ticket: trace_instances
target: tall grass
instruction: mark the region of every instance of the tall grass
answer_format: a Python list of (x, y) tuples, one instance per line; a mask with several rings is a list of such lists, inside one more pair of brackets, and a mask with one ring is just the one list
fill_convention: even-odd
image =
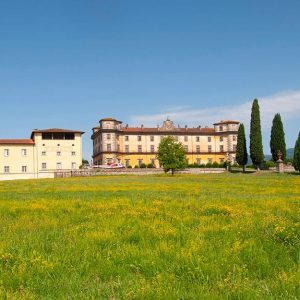
[(300, 176), (273, 174), (263, 175), (220, 174), (196, 176), (186, 175), (170, 176), (72, 178), (68, 179), (0, 182), (0, 298), (17, 299), (300, 299)]

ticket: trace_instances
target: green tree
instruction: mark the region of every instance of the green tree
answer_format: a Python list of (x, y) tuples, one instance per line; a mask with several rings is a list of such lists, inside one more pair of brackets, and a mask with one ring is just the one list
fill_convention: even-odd
[(260, 113), (258, 101), (256, 98), (253, 102), (251, 114), (250, 135), (250, 156), (252, 161), (255, 166), (259, 169), (259, 165), (263, 162), (264, 158), (262, 140), (261, 128), (260, 119)]
[(276, 114), (273, 120), (273, 122), (271, 132), (270, 147), (272, 155), (272, 159), (276, 162), (278, 159), (278, 152), (279, 150), (282, 154), (282, 159), (285, 160), (286, 158), (286, 152), (285, 135), (283, 125), (280, 114)]
[(300, 131), (299, 133), (298, 138), (295, 145), (294, 152), (293, 163), (295, 170), (300, 171)]
[(172, 176), (176, 170), (184, 169), (187, 165), (187, 163), (186, 154), (182, 144), (181, 143), (177, 143), (173, 137), (170, 136), (166, 136), (168, 137), (163, 138), (159, 145), (157, 159), (158, 159), (160, 164), (163, 168), (165, 173), (166, 173), (171, 170)]
[(239, 127), (237, 141), (237, 145), (236, 160), (239, 165), (243, 166), (243, 172), (245, 172), (245, 165), (247, 164), (248, 160), (248, 156), (246, 142), (245, 132), (244, 125), (241, 123)]

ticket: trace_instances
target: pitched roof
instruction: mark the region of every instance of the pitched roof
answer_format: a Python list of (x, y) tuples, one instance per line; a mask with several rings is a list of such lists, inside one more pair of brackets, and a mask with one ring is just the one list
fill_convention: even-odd
[(5, 145), (33, 145), (35, 144), (33, 140), (31, 139), (0, 139), (0, 144)]
[(108, 118), (104, 118), (100, 120), (100, 122), (105, 121), (115, 121), (121, 123), (123, 122), (121, 121), (119, 121), (111, 117), (106, 117)]
[(222, 121), (215, 123), (214, 124), (214, 125), (227, 124), (239, 124), (240, 122), (233, 120), (222, 120)]
[(77, 130), (72, 130), (56, 128), (51, 128), (49, 129), (41, 129), (43, 130), (36, 129), (31, 132), (34, 133), (43, 133), (47, 132), (52, 133), (79, 133), (83, 134), (84, 132)]
[(159, 128), (136, 127), (124, 127), (120, 130), (123, 131), (125, 134), (126, 132), (131, 133), (144, 133), (142, 132), (156, 133), (160, 132), (162, 133), (166, 132), (183, 133), (191, 133), (214, 132), (214, 129), (212, 128), (188, 128), (177, 128), (170, 130), (162, 130)]

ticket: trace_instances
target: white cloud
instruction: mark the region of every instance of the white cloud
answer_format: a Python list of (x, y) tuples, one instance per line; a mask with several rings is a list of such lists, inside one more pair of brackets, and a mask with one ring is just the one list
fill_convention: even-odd
[[(246, 124), (250, 123), (252, 101), (248, 101), (239, 105), (229, 106), (210, 107), (203, 109), (195, 109), (189, 106), (182, 106), (171, 108), (158, 114), (150, 115), (136, 115), (131, 118), (131, 123), (136, 124), (143, 124), (147, 126), (155, 126), (156, 124), (160, 124), (168, 117), (177, 124), (196, 126), (200, 125), (203, 126), (207, 125), (210, 126), (217, 121), (229, 119), (233, 120), (237, 120)], [(272, 119), (276, 113), (280, 113), (284, 122), (286, 121), (300, 116), (300, 90), (296, 91), (288, 91), (264, 97), (259, 98), (260, 111), (261, 115), (262, 129), (268, 129), (271, 127)]]

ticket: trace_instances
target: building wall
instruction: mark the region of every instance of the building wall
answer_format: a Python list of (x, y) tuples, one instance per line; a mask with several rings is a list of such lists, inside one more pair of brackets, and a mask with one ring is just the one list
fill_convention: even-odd
[(75, 140), (46, 140), (42, 139), (42, 133), (34, 133), (35, 147), (35, 151), (37, 171), (40, 172), (40, 171), (62, 169), (78, 169), (82, 162), (82, 141), (80, 133), (75, 133)]
[[(165, 136), (170, 135), (174, 136), (177, 141), (182, 143), (186, 150), (189, 163), (205, 164), (209, 162), (223, 162), (229, 159), (233, 161), (235, 157), (237, 137), (237, 132), (239, 125), (237, 121), (232, 124), (215, 124), (214, 128), (206, 128), (198, 130), (194, 128), (179, 129), (174, 127), (166, 132), (163, 127), (161, 131), (157, 128), (150, 129), (141, 127), (139, 128), (133, 128), (121, 127), (121, 122), (113, 120), (108, 120), (100, 121), (100, 126), (94, 128), (92, 137), (94, 153), (93, 158), (95, 164), (104, 164), (118, 161), (125, 165), (130, 165), (133, 167), (142, 163), (148, 164), (154, 161), (156, 166), (160, 165), (156, 159), (157, 150), (161, 140)], [(171, 126), (173, 126), (171, 121), (168, 120), (164, 122), (171, 122)]]
[(32, 138), (34, 143), (31, 141), (32, 144), (6, 144), (0, 143), (0, 180), (39, 178), (54, 178), (54, 172), (58, 169), (79, 169), (82, 163), (82, 142), (81, 133), (74, 133), (74, 139), (67, 140), (59, 139), (54, 140), (42, 139), (42, 132), (33, 132)]
[[(35, 172), (34, 145), (4, 145), (0, 144), (0, 175), (17, 174), (21, 173), (24, 174), (31, 174)], [(5, 155), (6, 148), (9, 152), (9, 155)], [(8, 172), (4, 169), (8, 167), (9, 168)], [(25, 151), (27, 153), (24, 153), (24, 149)]]

